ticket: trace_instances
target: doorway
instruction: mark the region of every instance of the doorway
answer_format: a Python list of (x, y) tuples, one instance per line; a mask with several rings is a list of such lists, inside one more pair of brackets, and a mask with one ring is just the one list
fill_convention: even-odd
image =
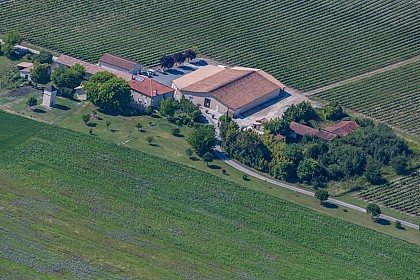
[(204, 101), (204, 107), (210, 108), (211, 99), (205, 98)]

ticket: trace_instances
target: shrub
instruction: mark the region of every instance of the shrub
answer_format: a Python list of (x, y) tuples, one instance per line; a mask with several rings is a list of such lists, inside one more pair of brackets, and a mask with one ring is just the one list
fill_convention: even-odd
[(180, 134), (180, 129), (178, 128), (173, 128), (171, 131), (172, 135), (177, 136), (181, 135)]

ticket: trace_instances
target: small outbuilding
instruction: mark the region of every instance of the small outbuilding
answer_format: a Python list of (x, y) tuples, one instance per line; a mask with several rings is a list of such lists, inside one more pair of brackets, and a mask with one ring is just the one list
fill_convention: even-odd
[(48, 87), (44, 88), (42, 105), (46, 107), (54, 107), (56, 98), (57, 90), (53, 85), (49, 85)]
[(139, 74), (141, 72), (142, 66), (139, 62), (122, 57), (116, 55), (111, 53), (105, 53), (99, 60), (98, 65), (99, 67), (118, 71), (122, 72), (126, 72), (135, 75), (135, 74)]
[(30, 74), (30, 72), (33, 67), (33, 63), (26, 62), (22, 62), (16, 65), (20, 73), (20, 77), (21, 77), (29, 81), (31, 81)]

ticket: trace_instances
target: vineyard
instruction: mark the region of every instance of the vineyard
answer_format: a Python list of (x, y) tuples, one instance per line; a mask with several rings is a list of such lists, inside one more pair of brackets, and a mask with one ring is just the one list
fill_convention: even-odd
[(398, 127), (417, 136), (420, 136), (420, 93), (419, 75), (420, 71), (420, 62), (416, 62), (391, 71), (386, 72), (329, 90), (316, 94), (320, 97), (329, 101), (337, 101), (342, 105), (346, 107), (377, 119), (388, 124)]
[(253, 191), (209, 174), (130, 149), (111, 144), (95, 137), (48, 125), (0, 112), (2, 127), (0, 131), (0, 222), (0, 270), (5, 278), (21, 279), (34, 278), (87, 279), (305, 279), (311, 274), (311, 279), (393, 279), (398, 278), (415, 279), (418, 274), (420, 247), (374, 231), (323, 215), (263, 193)]
[(410, 176), (406, 176), (398, 180), (389, 183), (383, 186), (379, 186), (359, 192), (358, 196), (363, 199), (379, 203), (385, 206), (420, 217), (420, 172), (415, 172)]
[(80, 0), (67, 1), (63, 0), (18, 0), (14, 1), (2, 1), (0, 12), (0, 32), (16, 29), (24, 35), (27, 40), (95, 63), (102, 54), (110, 51), (149, 64), (155, 64), (162, 55), (184, 50), (194, 45), (198, 46), (202, 54), (230, 63), (263, 69), (287, 84), (300, 89), (312, 89), (412, 57), (419, 54), (420, 33), (418, 27), (418, 15), (415, 2), (407, 0), (398, 1), (398, 5), (392, 0), (357, 0), (353, 1), (325, 0), (299, 1), (292, 0), (208, 1), (169, 1), (157, 0), (150, 2), (119, 0), (92, 1)]

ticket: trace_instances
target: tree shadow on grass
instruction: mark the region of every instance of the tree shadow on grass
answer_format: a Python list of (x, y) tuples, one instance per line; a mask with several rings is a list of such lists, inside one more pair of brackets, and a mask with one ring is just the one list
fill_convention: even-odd
[(199, 158), (198, 158), (194, 156), (193, 156), (189, 158), (193, 161), (199, 161)]
[(46, 111), (42, 109), (37, 108), (32, 111), (35, 113), (46, 113)]
[(374, 222), (379, 224), (382, 225), (390, 225), (391, 223), (391, 222), (387, 220), (382, 218), (379, 218), (374, 221)]
[(70, 107), (63, 105), (59, 104), (55, 104), (54, 107), (55, 108), (57, 109), (66, 111), (71, 109)]
[(161, 147), (159, 145), (154, 143), (150, 143), (149, 145), (155, 147)]
[(221, 167), (217, 165), (213, 165), (215, 164), (211, 165), (208, 165), (209, 168), (214, 170), (218, 170), (222, 168)]
[(87, 126), (92, 127), (96, 127), (97, 125), (98, 124), (94, 123), (91, 122), (87, 124)]
[(111, 132), (114, 133), (119, 131), (120, 130), (114, 129), (110, 129)]
[(332, 209), (336, 209), (340, 207), (339, 206), (335, 204), (327, 202), (323, 202), (322, 205), (326, 208)]
[(151, 117), (156, 118), (161, 118), (161, 116), (157, 114), (153, 113), (151, 116)]

